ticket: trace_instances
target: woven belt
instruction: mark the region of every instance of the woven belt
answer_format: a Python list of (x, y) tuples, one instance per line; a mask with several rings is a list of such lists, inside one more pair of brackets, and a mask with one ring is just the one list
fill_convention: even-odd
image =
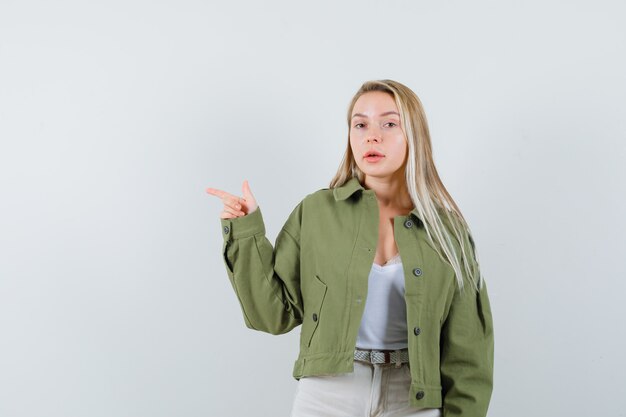
[(373, 364), (394, 363), (399, 364), (409, 362), (409, 358), (408, 349), (390, 350), (365, 350), (356, 348), (354, 354), (354, 359), (356, 360), (368, 362)]

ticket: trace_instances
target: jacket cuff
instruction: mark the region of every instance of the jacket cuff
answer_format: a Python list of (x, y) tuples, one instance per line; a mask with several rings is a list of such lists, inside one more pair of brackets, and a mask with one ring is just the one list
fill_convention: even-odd
[(252, 236), (259, 233), (265, 233), (265, 227), (260, 207), (258, 207), (252, 212), (240, 217), (225, 219), (220, 219), (224, 240), (229, 240), (242, 238)]

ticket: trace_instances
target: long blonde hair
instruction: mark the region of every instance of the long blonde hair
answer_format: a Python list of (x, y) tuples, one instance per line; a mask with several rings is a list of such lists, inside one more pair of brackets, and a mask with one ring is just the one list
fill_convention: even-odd
[[(470, 228), (457, 205), (441, 181), (433, 160), (430, 135), (426, 116), (420, 100), (412, 90), (397, 81), (385, 79), (364, 82), (353, 98), (348, 108), (348, 142), (340, 167), (330, 183), (330, 188), (340, 187), (353, 177), (357, 177), (360, 183), (364, 184), (365, 175), (358, 167), (351, 149), (349, 137), (352, 110), (359, 97), (367, 92), (380, 91), (390, 94), (394, 99), (400, 114), (401, 123), (408, 145), (408, 154), (405, 170), (405, 177), (408, 191), (429, 238), (441, 258), (453, 267), (460, 290), (464, 288), (464, 280), (468, 280), (476, 290), (480, 289), (483, 283), (476, 251)], [(452, 237), (456, 238), (456, 243), (452, 243)]]

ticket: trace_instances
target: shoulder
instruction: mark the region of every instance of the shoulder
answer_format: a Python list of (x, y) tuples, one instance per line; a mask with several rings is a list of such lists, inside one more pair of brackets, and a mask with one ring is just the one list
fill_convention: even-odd
[(445, 231), (451, 239), (450, 240), (456, 253), (468, 256), (471, 260), (475, 259), (475, 246), (471, 230), (469, 225), (461, 215), (455, 211), (440, 206), (437, 211), (442, 224), (445, 229)]
[(327, 188), (321, 188), (307, 194), (298, 201), (293, 207), (291, 211), (290, 217), (297, 217), (301, 218), (305, 213), (312, 213), (321, 208), (330, 206), (334, 202), (333, 189)]
[(292, 216), (298, 217), (301, 222), (306, 220), (304, 219), (311, 219), (318, 223), (321, 220), (328, 220), (331, 218), (335, 218), (343, 212), (340, 208), (341, 206), (336, 199), (332, 188), (320, 188), (307, 194), (302, 198), (300, 200), (292, 210)]
[(332, 205), (335, 201), (334, 193), (332, 188), (321, 188), (306, 194), (299, 204), (307, 207), (324, 206)]
[(288, 230), (291, 234), (297, 237), (301, 233), (297, 232), (305, 225), (310, 224), (310, 219), (327, 218), (326, 213), (334, 201), (332, 189), (324, 188), (310, 192), (303, 197), (293, 206), (283, 227)]
[(439, 206), (437, 210), (438, 215), (442, 223), (449, 233), (453, 233), (457, 230), (459, 230), (464, 226), (461, 218), (458, 213), (452, 210)]

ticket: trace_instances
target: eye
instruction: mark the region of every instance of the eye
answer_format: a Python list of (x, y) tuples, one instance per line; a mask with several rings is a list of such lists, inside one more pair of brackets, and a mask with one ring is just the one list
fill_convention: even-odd
[(363, 125), (363, 123), (358, 123), (353, 126), (356, 128), (357, 128), (361, 125)]
[(387, 125), (394, 125), (391, 127), (397, 126), (396, 123), (392, 122), (388, 122)]

